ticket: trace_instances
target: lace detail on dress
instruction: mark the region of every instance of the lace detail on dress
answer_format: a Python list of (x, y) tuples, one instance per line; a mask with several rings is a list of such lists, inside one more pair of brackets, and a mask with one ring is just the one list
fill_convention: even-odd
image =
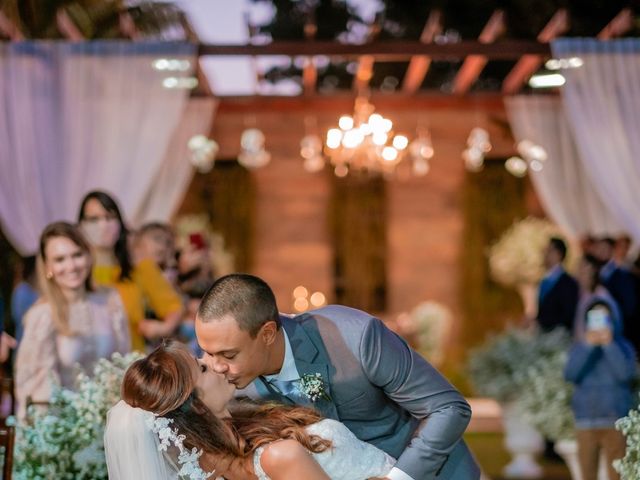
[[(325, 419), (307, 427), (307, 432), (331, 441), (333, 446), (324, 452), (312, 454), (314, 458), (332, 480), (365, 480), (372, 477), (385, 477), (396, 462), (392, 457), (376, 447), (360, 440), (343, 424), (331, 419)], [(258, 480), (270, 480), (262, 468), (260, 461), (261, 456), (264, 451), (264, 447), (259, 447), (254, 453), (254, 470)]]

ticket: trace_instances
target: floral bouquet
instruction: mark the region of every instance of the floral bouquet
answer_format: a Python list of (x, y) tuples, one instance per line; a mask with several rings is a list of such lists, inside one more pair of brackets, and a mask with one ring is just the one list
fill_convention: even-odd
[(613, 466), (620, 475), (622, 480), (634, 480), (640, 478), (640, 407), (630, 411), (628, 415), (620, 419), (616, 423), (616, 428), (624, 434), (626, 438), (626, 451), (625, 455), (622, 459), (614, 461)]
[(77, 379), (77, 392), (59, 387), (55, 388), (50, 406), (46, 412), (37, 410), (33, 405), (28, 412), (28, 423), (17, 423), (14, 467), (14, 477), (18, 480), (51, 480), (55, 479), (100, 480), (108, 478), (104, 451), (103, 436), (107, 411), (120, 400), (120, 386), (126, 368), (134, 361), (142, 356), (136, 352), (125, 356), (115, 353), (110, 360), (102, 359), (95, 365), (92, 378), (81, 372)]
[(504, 332), (491, 338), (482, 346), (471, 351), (467, 367), (472, 385), (477, 394), (489, 397), (503, 403), (518, 400), (529, 380), (527, 373), (528, 369), (538, 361), (566, 351), (569, 346), (570, 340), (567, 333), (558, 329), (548, 333), (539, 333), (527, 330), (510, 327)]
[(518, 383), (522, 385), (522, 394), (518, 396), (517, 407), (523, 414), (524, 419), (546, 437), (555, 441), (574, 438), (574, 418), (570, 403), (573, 389), (572, 385), (564, 380), (563, 372), (567, 359), (567, 351), (557, 351), (549, 355), (537, 358), (527, 369), (523, 371)]
[[(552, 236), (563, 236), (559, 228), (549, 221), (533, 217), (528, 217), (514, 223), (489, 250), (489, 264), (492, 278), (499, 283), (508, 287), (516, 287), (522, 285), (534, 285), (540, 282), (545, 272), (543, 262), (544, 250)], [(568, 249), (570, 252), (575, 249)]]

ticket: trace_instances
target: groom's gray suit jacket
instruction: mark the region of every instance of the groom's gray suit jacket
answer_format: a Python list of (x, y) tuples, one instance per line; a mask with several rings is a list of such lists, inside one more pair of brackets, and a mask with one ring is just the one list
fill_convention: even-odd
[[(441, 374), (377, 319), (364, 312), (341, 306), (329, 306), (294, 317), (281, 316), (282, 324), (289, 338), (299, 375), (320, 373), (325, 381), (330, 400), (318, 399), (313, 405), (327, 417), (342, 421), (359, 439), (373, 444), (398, 459), (396, 466), (416, 480), (475, 480), (480, 478), (480, 471), (467, 447), (461, 439), (470, 419), (471, 411), (467, 402)], [(261, 400), (272, 400), (288, 403), (292, 401), (276, 392), (264, 379), (259, 378), (238, 394)]]

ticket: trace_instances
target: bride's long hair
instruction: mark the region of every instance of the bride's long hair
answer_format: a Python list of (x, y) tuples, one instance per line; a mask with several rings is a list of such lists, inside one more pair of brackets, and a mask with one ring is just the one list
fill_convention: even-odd
[(210, 455), (206, 456), (214, 459), (214, 466), (219, 471), (237, 467), (237, 461), (248, 458), (259, 447), (281, 439), (295, 439), (307, 449), (315, 453), (324, 451), (331, 447), (331, 442), (307, 433), (303, 428), (322, 419), (316, 411), (308, 408), (269, 403), (263, 404), (240, 402), (230, 408), (231, 417), (222, 419), (215, 416), (199, 397), (191, 365), (195, 360), (185, 345), (174, 341), (166, 341), (145, 358), (136, 361), (126, 371), (122, 386), (122, 398), (128, 404), (173, 420), (173, 426), (185, 437), (184, 444), (188, 449), (196, 448)]

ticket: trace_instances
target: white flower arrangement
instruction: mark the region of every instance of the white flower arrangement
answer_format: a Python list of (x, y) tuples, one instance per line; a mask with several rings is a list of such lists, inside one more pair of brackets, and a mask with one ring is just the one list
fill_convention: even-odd
[(415, 333), (419, 351), (423, 355), (433, 364), (437, 366), (442, 364), (444, 359), (447, 336), (451, 327), (452, 321), (452, 316), (450, 310), (443, 305), (433, 301), (420, 302), (410, 313), (411, 322), (415, 329)]
[(99, 480), (108, 479), (104, 450), (103, 437), (107, 411), (120, 399), (120, 385), (126, 368), (142, 355), (134, 353), (123, 356), (117, 353), (112, 356), (111, 360), (101, 359), (94, 368), (92, 378), (81, 372), (77, 379), (77, 390), (73, 391), (55, 386), (50, 405), (46, 412), (30, 407), (28, 414), (28, 422), (16, 424), (16, 438), (14, 458), (14, 479), (19, 480), (50, 480), (54, 479)]
[(490, 338), (480, 347), (473, 349), (470, 353), (467, 365), (470, 380), (477, 394), (489, 397), (503, 403), (517, 400), (529, 378), (526, 373), (530, 366), (534, 365), (540, 358), (546, 358), (567, 350), (570, 340), (567, 333), (559, 329), (546, 333), (539, 333), (529, 330), (509, 327), (501, 334)]
[(567, 358), (567, 351), (558, 351), (546, 356), (540, 356), (524, 371), (518, 383), (522, 385), (521, 395), (516, 400), (517, 408), (522, 412), (524, 419), (546, 437), (555, 441), (573, 439), (575, 435), (574, 416), (571, 407), (571, 398), (574, 387), (564, 379), (563, 373)]
[[(533, 285), (539, 283), (545, 272), (543, 262), (544, 250), (552, 236), (564, 237), (559, 228), (549, 221), (533, 217), (528, 217), (514, 223), (509, 229), (505, 231), (498, 241), (489, 248), (489, 264), (492, 278), (499, 283), (508, 287), (516, 287), (522, 285)], [(572, 265), (575, 257), (572, 253), (576, 248), (568, 248), (569, 257), (568, 264)]]
[(305, 374), (301, 376), (299, 387), (300, 392), (313, 402), (316, 402), (318, 399), (331, 400), (326, 390), (325, 384), (322, 376), (319, 372), (314, 374)]
[(621, 476), (621, 480), (635, 480), (640, 478), (640, 406), (638, 408), (631, 410), (627, 416), (620, 419), (616, 422), (616, 428), (624, 434), (626, 438), (626, 451), (625, 455), (622, 459), (613, 461), (613, 465), (616, 470)]

